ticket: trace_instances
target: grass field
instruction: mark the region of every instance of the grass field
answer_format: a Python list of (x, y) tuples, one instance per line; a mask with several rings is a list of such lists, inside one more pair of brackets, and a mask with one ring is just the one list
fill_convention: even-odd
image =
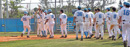
[[(82, 41), (81, 42), (79, 38), (79, 40), (75, 40), (74, 38), (70, 39), (50, 39), (46, 40), (48, 39), (40, 40), (20, 40), (14, 41), (4, 42), (0, 42), (0, 47), (123, 47), (122, 39), (119, 39), (115, 41), (113, 41), (109, 39), (107, 39), (108, 35), (109, 34), (105, 34), (104, 36), (104, 40), (99, 40), (101, 39), (97, 40), (95, 38), (89, 39), (85, 39)], [(3, 36), (1, 34), (0, 32), (0, 36)], [(70, 34), (68, 35), (72, 35), (74, 34)]]

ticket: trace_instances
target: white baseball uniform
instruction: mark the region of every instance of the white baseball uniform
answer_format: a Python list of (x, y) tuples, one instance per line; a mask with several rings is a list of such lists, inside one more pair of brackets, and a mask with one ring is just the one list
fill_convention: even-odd
[[(36, 16), (37, 17), (37, 35), (42, 35), (42, 31), (43, 31), (43, 16), (38, 14)], [(39, 32), (39, 31), (41, 31)], [(40, 34), (39, 33), (40, 33)]]
[(91, 20), (90, 31), (91, 34), (89, 34), (89, 37), (92, 33), (93, 34), (92, 32), (93, 28), (93, 26), (95, 30), (95, 26), (92, 25), (94, 24), (93, 21), (94, 16), (93, 12), (89, 12), (89, 13), (91, 16)]
[[(121, 14), (121, 10), (118, 11), (118, 15), (120, 18)], [(121, 34), (121, 31), (118, 31), (119, 34)], [(120, 26), (121, 26), (121, 25), (120, 24)]]
[[(129, 40), (128, 41), (128, 44), (126, 45), (130, 46), (130, 8), (125, 8), (121, 9), (122, 14), (121, 12), (122, 20), (122, 33), (123, 41)], [(127, 38), (128, 36), (128, 39)]]
[[(49, 23), (47, 22), (44, 27), (46, 32), (46, 36), (49, 29)], [(45, 16), (45, 22), (47, 19), (48, 14), (46, 15)]]
[(91, 14), (88, 12), (84, 12), (85, 17), (84, 15), (85, 19), (84, 26), (84, 32), (88, 32), (91, 36), (92, 33), (91, 30), (90, 26), (91, 27), (90, 23), (91, 25), (90, 21), (91, 23), (90, 18), (91, 20)]
[(104, 26), (103, 22), (104, 24), (104, 17), (105, 19), (104, 13), (100, 12), (98, 12), (96, 13), (94, 18), (96, 18), (96, 37), (99, 37), (99, 31), (101, 31), (101, 37), (105, 36), (104, 35), (103, 26)]
[(30, 21), (29, 21), (31, 18), (31, 16), (26, 16), (24, 15), (21, 19), (21, 20), (23, 23), (24, 30), (23, 31), (23, 35), (26, 31), (27, 28), (28, 30), (28, 34), (27, 35), (29, 36), (31, 29), (30, 25)]
[(107, 28), (109, 35), (109, 37), (112, 36), (112, 32), (110, 30), (110, 20), (109, 19), (112, 12), (109, 11), (105, 13), (105, 16), (107, 24)]
[(77, 10), (74, 15), (75, 18), (76, 16), (76, 37), (78, 37), (78, 32), (80, 29), (81, 33), (81, 38), (83, 38), (83, 22), (84, 12), (81, 10)]
[[(111, 30), (113, 36), (113, 32), (112, 32), (114, 28), (114, 32), (115, 34), (114, 35), (116, 40), (117, 35), (117, 31), (120, 32), (118, 20), (119, 20), (119, 16), (118, 13), (114, 12), (113, 11), (110, 15), (110, 18)], [(112, 28), (112, 26), (113, 26), (113, 27)]]
[[(59, 17), (61, 19), (61, 22), (60, 23), (61, 23), (61, 32), (63, 37), (64, 32), (65, 32), (65, 35), (67, 35), (66, 23), (67, 24), (67, 15), (65, 13), (62, 13)], [(65, 31), (63, 32), (63, 31)]]
[(48, 14), (47, 18), (49, 21), (48, 20), (49, 26), (49, 30), (51, 34), (51, 36), (54, 36), (53, 27), (54, 29), (55, 20), (54, 22), (55, 16), (53, 13), (49, 13), (51, 14)]

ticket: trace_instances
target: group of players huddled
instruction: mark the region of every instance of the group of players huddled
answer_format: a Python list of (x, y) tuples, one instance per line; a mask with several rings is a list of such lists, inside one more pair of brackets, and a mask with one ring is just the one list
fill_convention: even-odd
[[(124, 47), (128, 47), (126, 46), (130, 47), (130, 3), (126, 2), (124, 2), (124, 5), (120, 5), (120, 11), (119, 9), (117, 13), (116, 11), (118, 10), (114, 7), (108, 8), (106, 8), (106, 12), (104, 15), (103, 11), (102, 13), (100, 8), (96, 8), (94, 11), (94, 12), (95, 13), (91, 12), (91, 8), (84, 8), (84, 9), (83, 11), (79, 5), (78, 8), (78, 9), (74, 14), (73, 24), (76, 23), (76, 40), (78, 40), (78, 33), (80, 29), (81, 35), (81, 41), (83, 41), (83, 34), (85, 34), (85, 38), (88, 39), (92, 38), (93, 35), (94, 37), (94, 38), (103, 40), (104, 32), (103, 30), (104, 26), (104, 24), (105, 20), (107, 24), (107, 28), (109, 35), (108, 39), (109, 38), (112, 38), (112, 40), (116, 41), (117, 35), (117, 31), (119, 34), (119, 35), (118, 39), (122, 37), (123, 41)], [(48, 11), (46, 10), (45, 9), (43, 13), (42, 9), (39, 8), (38, 11), (37, 10), (34, 14), (33, 12), (33, 16), (27, 16), (28, 12), (26, 11), (25, 10), (24, 15), (21, 19), (22, 22), (23, 20), (23, 25), (24, 29), (23, 33), (21, 35), (22, 38), (24, 33), (25, 33), (27, 27), (28, 31), (28, 33), (27, 38), (29, 38), (29, 34), (31, 30), (30, 28), (29, 21), (29, 20), (35, 16), (37, 17), (37, 36), (40, 37), (47, 37), (47, 33), (49, 29), (50, 35), (49, 39), (50, 38), (54, 38), (54, 32), (53, 30), (55, 22), (55, 15), (53, 14), (51, 9), (48, 9)], [(61, 11), (60, 9), (60, 17), (59, 15), (60, 21), (61, 33), (61, 35), (62, 33), (61, 38), (66, 38), (67, 36), (67, 28), (66, 30), (67, 22), (67, 16), (62, 9)], [(95, 30), (95, 37), (94, 35), (92, 31), (92, 30), (93, 26)], [(120, 28), (118, 27), (122, 27), (122, 33), (121, 35)], [(65, 35), (64, 37), (64, 33), (65, 31)]]

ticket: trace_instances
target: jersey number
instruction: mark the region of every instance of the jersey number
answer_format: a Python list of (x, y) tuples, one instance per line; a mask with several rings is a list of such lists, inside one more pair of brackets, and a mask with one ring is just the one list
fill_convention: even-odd
[(116, 19), (117, 15), (115, 13), (114, 15), (114, 19)]
[(78, 12), (78, 15), (76, 16), (82, 16), (82, 12)]
[(51, 18), (54, 18), (54, 15), (51, 15)]
[(124, 10), (124, 15), (130, 16), (129, 15), (130, 10)]
[(88, 18), (88, 14), (84, 17)]
[(99, 14), (99, 18), (102, 18), (102, 16), (103, 15)]
[(23, 21), (27, 21), (27, 19), (25, 18), (23, 18)]
[(66, 15), (63, 15), (64, 20), (66, 17)]

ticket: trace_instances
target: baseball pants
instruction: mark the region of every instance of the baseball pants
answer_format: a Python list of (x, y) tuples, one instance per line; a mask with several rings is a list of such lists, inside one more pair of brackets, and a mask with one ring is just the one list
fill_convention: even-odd
[(25, 30), (28, 29), (28, 34), (27, 35), (29, 36), (31, 30), (30, 25), (25, 25), (24, 24), (23, 29), (24, 27), (23, 34), (27, 31)]
[(78, 32), (80, 29), (81, 33), (81, 38), (83, 38), (83, 22), (76, 22), (76, 37), (78, 37)]

